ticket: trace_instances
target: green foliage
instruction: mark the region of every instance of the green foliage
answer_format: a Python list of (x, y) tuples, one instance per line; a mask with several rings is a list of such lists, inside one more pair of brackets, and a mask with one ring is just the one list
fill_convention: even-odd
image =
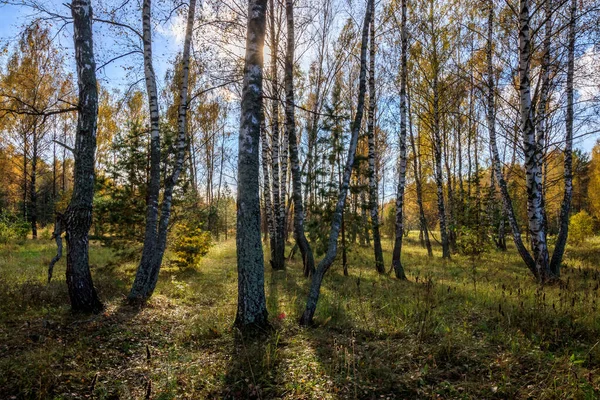
[(171, 248), (174, 253), (173, 264), (182, 269), (196, 267), (203, 256), (207, 254), (212, 244), (212, 238), (210, 233), (203, 230), (194, 224), (183, 221), (175, 225), (172, 234), (172, 241)]
[(478, 257), (486, 251), (486, 247), (485, 244), (481, 238), (479, 230), (466, 227), (462, 226), (458, 231), (457, 240), (457, 248), (460, 254), (474, 258)]
[(581, 211), (576, 214), (571, 216), (569, 223), (569, 238), (572, 244), (581, 244), (594, 235), (594, 222), (592, 217), (585, 211)]
[(15, 241), (21, 243), (26, 239), (30, 228), (30, 225), (24, 220), (16, 216), (12, 216), (5, 214), (0, 214), (0, 243), (5, 244), (9, 242)]

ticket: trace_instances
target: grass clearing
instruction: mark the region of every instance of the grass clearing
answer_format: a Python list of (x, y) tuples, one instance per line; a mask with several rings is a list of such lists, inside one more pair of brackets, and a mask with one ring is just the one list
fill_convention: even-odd
[[(600, 239), (568, 249), (561, 284), (539, 289), (514, 251), (485, 253), (478, 261), (456, 256), (449, 262), (439, 259), (439, 248), (431, 260), (412, 235), (406, 242), (403, 259), (410, 282), (400, 282), (374, 272), (372, 250), (355, 246), (349, 252), (349, 277), (344, 277), (339, 263), (326, 276), (313, 329), (298, 328), (297, 321), (303, 309), (308, 283), (302, 275), (299, 255), (281, 272), (266, 271), (266, 295), (274, 332), (261, 340), (243, 338), (232, 329), (237, 295), (235, 241), (217, 243), (196, 268), (183, 270), (165, 264), (155, 294), (146, 308), (134, 309), (123, 302), (135, 271), (136, 263), (118, 263), (110, 251), (94, 243), (90, 253), (94, 281), (107, 308), (103, 314), (94, 317), (70, 314), (64, 274), (64, 260), (57, 264), (52, 284), (46, 284), (46, 267), (55, 250), (50, 240), (28, 241), (23, 245), (0, 246), (0, 398), (112, 399), (123, 398), (343, 399), (350, 398), (431, 398), (472, 399), (491, 398), (600, 399), (600, 314), (598, 310), (600, 274)], [(391, 242), (384, 242), (386, 263), (391, 260)]]

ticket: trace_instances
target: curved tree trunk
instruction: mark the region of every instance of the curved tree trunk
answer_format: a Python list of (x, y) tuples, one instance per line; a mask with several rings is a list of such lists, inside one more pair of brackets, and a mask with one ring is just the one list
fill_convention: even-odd
[(490, 149), (493, 160), (492, 165), (496, 179), (498, 183), (504, 207), (504, 210), (510, 225), (514, 242), (518, 252), (531, 272), (537, 277), (537, 271), (535, 267), (535, 262), (527, 250), (522, 240), (521, 233), (516, 217), (506, 182), (501, 169), (501, 161), (499, 155), (497, 144), (495, 126), (496, 111), (495, 110), (495, 85), (493, 72), (492, 47), (493, 21), (494, 12), (493, 5), (493, 0), (489, 0), (488, 31), (487, 46), (486, 50), (487, 54), (488, 93), (487, 94), (487, 119), (490, 142)]
[(72, 310), (77, 311), (98, 313), (104, 308), (94, 287), (89, 266), (89, 243), (88, 234), (92, 221), (92, 210), (94, 190), (96, 138), (98, 106), (98, 98), (96, 74), (96, 65), (93, 51), (92, 22), (92, 8), (89, 0), (73, 0), (71, 6), (74, 28), (74, 43), (78, 81), (79, 99), (78, 103), (79, 107), (75, 147), (74, 184), (72, 197), (65, 213), (65, 225), (67, 248), (67, 259), (66, 278)]
[(286, 127), (286, 134), (288, 141), (291, 166), (292, 184), (293, 188), (292, 193), (294, 205), (294, 230), (296, 241), (301, 252), (304, 266), (304, 276), (308, 276), (314, 273), (314, 257), (309, 243), (305, 235), (304, 228), (304, 211), (302, 195), (301, 173), (299, 164), (298, 143), (295, 126), (295, 105), (293, 76), (295, 39), (294, 26), (293, 5), (292, 0), (286, 0), (287, 38), (287, 42), (285, 64), (285, 85), (286, 101), (285, 105)]
[(319, 297), (321, 285), (324, 276), (335, 260), (337, 253), (338, 238), (341, 226), (343, 212), (347, 196), (350, 181), (353, 169), (359, 133), (362, 121), (364, 108), (364, 101), (366, 90), (366, 74), (367, 66), (366, 64), (369, 28), (374, 0), (368, 0), (362, 31), (360, 65), (359, 89), (357, 107), (355, 116), (351, 130), (351, 137), (344, 172), (342, 183), (332, 220), (331, 228), (326, 255), (320, 263), (312, 278), (305, 310), (300, 320), (300, 325), (311, 325)]
[(260, 209), (258, 188), (259, 180), (259, 141), (261, 125), (263, 94), (263, 52), (265, 37), (266, 14), (267, 0), (249, 0), (244, 75), (241, 108), (241, 116), (238, 147), (237, 228), (236, 242), (238, 279), (238, 301), (235, 325), (244, 330), (269, 326), (264, 288), (264, 262), (260, 232)]
[[(404, 231), (404, 227), (403, 223), (404, 219), (403, 211), (404, 199), (404, 192), (406, 180), (406, 168), (407, 164), (406, 149), (407, 125), (407, 95), (406, 91), (407, 81), (407, 62), (408, 40), (406, 29), (407, 0), (401, 0), (401, 60), (400, 83), (400, 129), (399, 146), (400, 150), (399, 159), (399, 173), (396, 203), (395, 238), (392, 259), (392, 266), (394, 270), (396, 278), (403, 280), (407, 280), (401, 261), (402, 243)], [(417, 167), (415, 164), (415, 175), (417, 172)], [(419, 184), (419, 191), (418, 195), (420, 196), (420, 181)], [(415, 153), (415, 163), (417, 162)]]
[(560, 215), (560, 227), (550, 265), (550, 268), (555, 277), (560, 277), (560, 269), (568, 237), (569, 218), (573, 186), (572, 182), (573, 178), (572, 165), (573, 130), (574, 108), (574, 94), (573, 89), (575, 54), (574, 56), (575, 44), (576, 21), (576, 0), (571, 0), (570, 7), (570, 16), (568, 36), (568, 50), (566, 91), (567, 95), (566, 122), (565, 144), (564, 155), (564, 192)]
[(129, 296), (130, 301), (140, 301), (148, 298), (148, 288), (154, 255), (157, 250), (160, 184), (160, 167), (161, 149), (159, 125), (159, 116), (158, 93), (152, 57), (151, 0), (144, 0), (142, 10), (142, 17), (145, 83), (147, 92), (150, 118), (150, 172), (147, 191), (147, 201), (146, 220), (143, 249), (141, 258)]

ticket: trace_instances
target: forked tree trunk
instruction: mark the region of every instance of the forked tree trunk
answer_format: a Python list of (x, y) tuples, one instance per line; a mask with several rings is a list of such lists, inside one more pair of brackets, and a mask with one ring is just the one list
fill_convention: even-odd
[(304, 209), (302, 195), (301, 171), (300, 170), (298, 150), (298, 140), (296, 135), (295, 122), (295, 100), (293, 74), (294, 60), (295, 39), (293, 5), (292, 0), (286, 0), (287, 40), (285, 63), (285, 89), (286, 97), (285, 108), (286, 124), (285, 128), (289, 146), (289, 151), (291, 167), (292, 183), (292, 193), (294, 205), (294, 231), (296, 242), (301, 252), (302, 256), (305, 276), (309, 276), (314, 273), (314, 257), (309, 243), (305, 235), (304, 226)]
[(243, 330), (268, 327), (268, 319), (264, 286), (264, 261), (260, 233), (260, 210), (258, 186), (259, 182), (259, 159), (258, 155), (262, 113), (263, 91), (263, 52), (265, 37), (266, 14), (267, 0), (249, 0), (244, 75), (241, 108), (241, 115), (238, 148), (237, 229), (236, 243), (238, 278), (238, 301), (235, 325)]
[[(402, 244), (404, 231), (404, 227), (403, 223), (404, 219), (403, 211), (404, 199), (404, 192), (406, 180), (407, 153), (406, 149), (407, 127), (407, 95), (406, 91), (407, 83), (407, 62), (408, 40), (406, 28), (407, 10), (407, 0), (401, 0), (401, 60), (400, 83), (400, 118), (399, 157), (399, 172), (396, 203), (395, 238), (392, 259), (392, 266), (394, 270), (396, 278), (403, 280), (407, 280), (401, 260)], [(417, 171), (417, 167), (415, 164), (415, 178)], [(416, 153), (415, 151), (415, 163), (416, 161)]]
[(553, 275), (549, 268), (549, 259), (544, 220), (542, 190), (542, 168), (538, 154), (543, 150), (537, 147), (530, 89), (531, 41), (530, 32), (530, 23), (531, 19), (529, 7), (529, 0), (521, 0), (520, 5), (519, 28), (519, 83), (520, 105), (520, 127), (522, 136), (525, 160), (527, 199), (527, 209), (529, 230), (534, 261), (538, 279), (542, 282), (552, 279)]
[(572, 182), (573, 178), (572, 163), (573, 130), (574, 110), (574, 93), (573, 89), (575, 54), (576, 18), (577, 5), (576, 0), (571, 0), (570, 5), (570, 14), (567, 51), (568, 53), (566, 86), (567, 100), (566, 117), (565, 121), (566, 125), (564, 157), (564, 191), (562, 204), (560, 214), (560, 222), (559, 231), (556, 242), (550, 265), (550, 269), (554, 276), (559, 277), (561, 265), (568, 237), (569, 217), (570, 212), (573, 186)]
[(376, 104), (375, 81), (375, 55), (376, 51), (375, 44), (375, 26), (374, 22), (375, 18), (374, 2), (373, 1), (371, 13), (370, 33), (369, 72), (369, 102), (367, 126), (368, 142), (368, 163), (369, 193), (369, 205), (373, 235), (375, 265), (377, 272), (381, 274), (385, 273), (385, 269), (379, 224), (378, 187), (376, 172), (375, 125), (375, 112)]
[(366, 74), (367, 66), (366, 64), (369, 28), (374, 0), (368, 0), (362, 31), (360, 63), (359, 89), (357, 107), (355, 117), (351, 129), (351, 137), (344, 172), (342, 183), (332, 220), (331, 228), (326, 255), (320, 263), (312, 277), (311, 283), (305, 310), (300, 320), (300, 325), (310, 325), (313, 319), (320, 293), (321, 284), (324, 276), (333, 263), (337, 254), (338, 238), (341, 226), (343, 212), (353, 168), (358, 140), (359, 133), (363, 117), (364, 101), (366, 90)]
[(92, 210), (94, 191), (96, 138), (98, 106), (98, 98), (96, 74), (96, 65), (94, 56), (92, 30), (92, 9), (90, 0), (73, 0), (71, 6), (74, 30), (74, 43), (79, 90), (77, 131), (74, 152), (74, 185), (71, 199), (64, 216), (67, 248), (67, 257), (66, 280), (72, 309), (75, 311), (99, 313), (103, 308), (93, 284), (89, 263), (89, 242), (88, 235), (92, 220)]
[[(186, 146), (189, 72), (190, 51), (195, 13), (196, 0), (190, 0), (187, 18), (186, 32), (182, 57), (182, 76), (179, 91), (178, 122), (178, 133), (175, 145), (175, 163), (172, 173), (165, 180), (165, 187), (155, 244), (153, 244), (154, 251), (147, 265), (140, 264), (129, 297), (135, 300), (146, 300), (151, 296), (156, 286), (166, 246), (174, 188), (184, 167)], [(159, 150), (159, 163), (160, 161), (160, 147)]]

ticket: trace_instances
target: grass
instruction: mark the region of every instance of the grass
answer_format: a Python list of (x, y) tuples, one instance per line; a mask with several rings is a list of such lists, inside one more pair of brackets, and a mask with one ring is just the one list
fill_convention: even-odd
[[(600, 314), (598, 310), (600, 273), (600, 239), (568, 250), (561, 284), (540, 289), (529, 275), (515, 251), (487, 253), (475, 261), (455, 255), (451, 261), (441, 261), (439, 249), (431, 260), (412, 236), (407, 240), (403, 257), (409, 282), (401, 282), (375, 273), (371, 249), (354, 246), (349, 253), (350, 277), (344, 277), (337, 263), (326, 276), (314, 328), (298, 328), (297, 321), (303, 309), (308, 283), (302, 276), (298, 255), (283, 273), (266, 270), (266, 292), (269, 311), (275, 331), (263, 339), (246, 339), (231, 328), (237, 304), (235, 241), (219, 242), (195, 269), (182, 270), (166, 265), (162, 271), (157, 291), (146, 308), (132, 309), (123, 303), (135, 271), (135, 263), (119, 263), (108, 249), (93, 244), (91, 255), (92, 274), (107, 311), (94, 317), (70, 314), (64, 276), (64, 260), (57, 264), (53, 283), (45, 284), (46, 266), (55, 251), (49, 239), (0, 247), (0, 398), (67, 399), (185, 398), (384, 399), (421, 398), (482, 399), (591, 399), (600, 398)], [(385, 242), (385, 258), (389, 265), (391, 242)]]

